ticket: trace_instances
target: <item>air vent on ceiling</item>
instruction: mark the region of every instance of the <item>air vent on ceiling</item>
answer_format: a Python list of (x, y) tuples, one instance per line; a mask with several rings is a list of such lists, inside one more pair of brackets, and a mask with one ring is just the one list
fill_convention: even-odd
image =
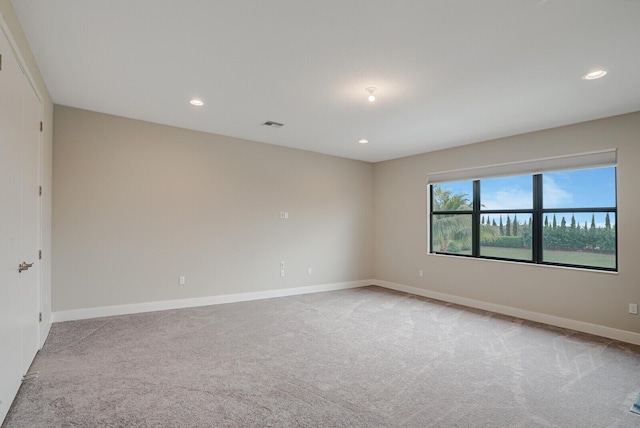
[(283, 126), (283, 124), (281, 123), (276, 122), (272, 121), (267, 121), (263, 123), (263, 126), (266, 126), (274, 128), (279, 128)]

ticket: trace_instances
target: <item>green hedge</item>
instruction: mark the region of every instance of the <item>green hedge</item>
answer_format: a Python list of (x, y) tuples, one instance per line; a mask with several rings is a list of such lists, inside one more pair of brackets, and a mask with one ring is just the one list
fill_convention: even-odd
[(459, 243), (455, 241), (451, 241), (450, 243), (449, 241), (449, 252), (456, 253), (461, 251), (461, 247)]
[(492, 241), (485, 240), (481, 241), (481, 246), (494, 247), (517, 248), (524, 248), (523, 240), (523, 236), (501, 236)]
[[(615, 230), (603, 228), (586, 229), (582, 228), (581, 229), (565, 227), (543, 227), (543, 237), (545, 249), (552, 250), (577, 251), (584, 251), (609, 254), (615, 254), (616, 246)], [(488, 247), (521, 248), (530, 248), (531, 244), (531, 232), (529, 227), (522, 227), (522, 236), (499, 236), (492, 240), (482, 240), (480, 245)]]

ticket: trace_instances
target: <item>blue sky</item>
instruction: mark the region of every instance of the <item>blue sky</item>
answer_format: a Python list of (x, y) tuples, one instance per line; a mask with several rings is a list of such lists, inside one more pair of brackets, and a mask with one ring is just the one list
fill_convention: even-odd
[[(543, 174), (543, 200), (545, 208), (568, 208), (615, 207), (615, 167), (589, 169), (549, 173)], [(483, 210), (502, 209), (532, 209), (532, 179), (531, 175), (481, 180), (481, 202)], [(442, 184), (442, 188), (451, 189), (453, 193), (465, 193), (471, 200), (472, 192), (472, 181), (446, 183)], [(591, 222), (591, 214), (575, 214), (576, 219), (583, 227), (584, 221)], [(598, 226), (604, 225), (605, 214), (596, 214), (596, 222)], [(570, 224), (571, 214), (567, 214), (565, 220)], [(558, 215), (557, 220), (559, 224), (563, 215)], [(611, 215), (611, 220), (614, 224), (616, 219)]]

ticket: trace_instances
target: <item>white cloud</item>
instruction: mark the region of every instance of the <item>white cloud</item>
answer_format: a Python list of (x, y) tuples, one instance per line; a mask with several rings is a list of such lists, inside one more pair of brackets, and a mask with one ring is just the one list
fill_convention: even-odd
[[(528, 189), (524, 190), (519, 187), (515, 186), (511, 188), (504, 188), (488, 195), (481, 200), (483, 210), (512, 209), (532, 209), (533, 198), (532, 191)], [(544, 208), (566, 207), (571, 205), (573, 201), (573, 195), (565, 190), (555, 182), (554, 178), (549, 176), (543, 175), (544, 197)]]
[(560, 187), (555, 181), (553, 177), (547, 175), (543, 175), (544, 203), (544, 208), (557, 208), (570, 206), (573, 201), (573, 195)]
[(483, 198), (481, 202), (483, 210), (510, 209), (532, 209), (532, 192), (523, 190), (518, 188), (512, 188), (498, 191), (496, 192), (488, 198)]

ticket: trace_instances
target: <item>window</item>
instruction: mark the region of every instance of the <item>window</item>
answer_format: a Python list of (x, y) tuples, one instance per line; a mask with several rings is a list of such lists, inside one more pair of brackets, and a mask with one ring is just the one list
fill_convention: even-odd
[(588, 268), (617, 271), (617, 234), (616, 167), (605, 167), (464, 181), (444, 182), (430, 185), (430, 252), (471, 257), (518, 261), (530, 263)]
[(432, 194), (432, 242), (433, 248), (437, 248), (439, 252), (471, 254), (472, 242), (472, 217), (473, 210), (471, 194), (472, 195), (473, 182), (462, 182), (460, 183), (447, 183), (437, 186), (433, 186), (431, 190)]

